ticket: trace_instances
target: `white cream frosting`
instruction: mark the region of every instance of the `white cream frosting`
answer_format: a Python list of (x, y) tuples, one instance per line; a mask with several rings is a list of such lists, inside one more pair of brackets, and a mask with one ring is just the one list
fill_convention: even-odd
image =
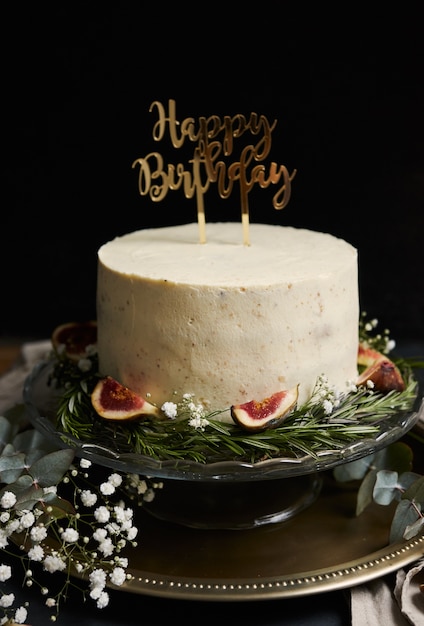
[[(101, 247), (98, 253), (97, 313), (99, 362), (101, 374), (110, 375), (160, 406), (166, 401), (176, 402), (186, 393), (194, 393), (194, 401), (203, 403), (207, 410), (228, 409), (231, 405), (265, 398), (275, 392), (299, 385), (299, 403), (303, 404), (310, 396), (318, 376), (325, 375), (331, 385), (341, 391), (357, 376), (358, 327), (359, 311), (357, 250), (348, 243), (331, 235), (303, 229), (250, 223), (250, 246), (244, 246), (241, 223), (206, 223), (207, 243), (200, 243), (197, 223), (134, 232), (117, 238)], [(231, 419), (228, 411), (222, 419)]]

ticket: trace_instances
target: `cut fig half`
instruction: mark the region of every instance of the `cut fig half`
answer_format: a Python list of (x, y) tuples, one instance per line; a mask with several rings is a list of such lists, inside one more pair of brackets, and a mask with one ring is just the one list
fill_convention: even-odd
[(357, 362), (358, 360), (358, 365), (367, 367), (373, 365), (377, 361), (389, 358), (381, 352), (380, 352), (366, 345), (367, 344), (360, 343), (358, 349), (358, 355)]
[(248, 402), (231, 406), (231, 415), (234, 422), (244, 428), (251, 431), (257, 431), (275, 428), (280, 425), (283, 421), (293, 410), (296, 407), (298, 398), (298, 385), (289, 390), (279, 391), (266, 398), (261, 401), (252, 400)]
[(110, 376), (101, 379), (95, 387), (91, 395), (92, 404), (98, 415), (105, 419), (122, 421), (131, 420), (144, 417), (154, 417), (163, 419), (163, 415), (158, 407), (150, 403), (144, 398), (119, 382)]
[(96, 321), (88, 321), (84, 322), (67, 322), (56, 327), (53, 331), (51, 339), (54, 348), (57, 352), (63, 347), (67, 357), (72, 360), (77, 361), (87, 356), (87, 349), (89, 345), (95, 345), (97, 342), (97, 325)]
[(400, 392), (405, 390), (405, 382), (399, 369), (392, 360), (382, 353), (373, 349), (360, 344), (358, 352), (358, 364), (366, 367), (359, 376), (356, 383), (359, 386), (366, 385), (370, 380), (373, 384), (373, 389), (385, 394), (391, 391), (398, 391)]

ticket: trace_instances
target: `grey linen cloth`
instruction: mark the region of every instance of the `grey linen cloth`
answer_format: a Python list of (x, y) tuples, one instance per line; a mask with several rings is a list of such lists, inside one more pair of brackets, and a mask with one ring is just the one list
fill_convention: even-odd
[[(379, 578), (351, 588), (351, 620), (352, 626), (375, 626), (380, 623), (386, 626), (424, 626), (424, 593), (420, 588), (424, 589), (424, 558), (414, 563), (409, 567), (398, 570), (393, 583), (393, 577), (388, 576)], [(25, 379), (38, 361), (46, 358), (52, 348), (49, 340), (26, 343), (22, 346), (22, 353), (20, 361), (0, 378), (0, 413), (23, 401), (22, 392)]]

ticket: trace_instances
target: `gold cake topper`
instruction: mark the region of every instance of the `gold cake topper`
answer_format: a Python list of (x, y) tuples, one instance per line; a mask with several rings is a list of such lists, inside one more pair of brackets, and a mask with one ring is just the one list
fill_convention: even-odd
[[(162, 155), (158, 152), (151, 152), (143, 158), (138, 158), (133, 162), (132, 167), (140, 166), (138, 181), (139, 194), (143, 196), (149, 195), (152, 201), (158, 202), (164, 199), (169, 191), (182, 188), (186, 198), (190, 199), (196, 196), (200, 243), (206, 243), (206, 227), (204, 205), (204, 196), (212, 183), (216, 183), (220, 197), (224, 199), (230, 197), (236, 182), (239, 186), (244, 245), (250, 245), (249, 232), (249, 193), (255, 185), (265, 188), (276, 184), (280, 185), (272, 200), (274, 209), (282, 209), (288, 204), (291, 193), (291, 182), (296, 173), (296, 169), (290, 174), (285, 166), (272, 162), (267, 169), (262, 163), (269, 155), (272, 142), (272, 133), (277, 123), (277, 119), (271, 124), (265, 116), (252, 112), (248, 118), (241, 114), (230, 116), (226, 115), (222, 118), (216, 115), (198, 118), (188, 117), (181, 122), (177, 120), (175, 100), (168, 100), (168, 112), (162, 103), (155, 101), (150, 105), (149, 113), (156, 109), (158, 118), (153, 128), (153, 139), (160, 142), (168, 131), (173, 148), (182, 148), (186, 140), (195, 143), (193, 158), (188, 161), (192, 168), (186, 169), (183, 163), (165, 165)], [(241, 138), (247, 131), (258, 141), (242, 148), (239, 159), (228, 164), (222, 159), (233, 154), (235, 140)]]

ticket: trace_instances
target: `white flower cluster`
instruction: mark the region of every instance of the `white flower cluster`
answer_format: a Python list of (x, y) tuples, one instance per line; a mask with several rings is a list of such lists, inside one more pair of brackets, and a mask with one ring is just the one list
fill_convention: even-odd
[(373, 346), (374, 344), (378, 344), (378, 349), (386, 355), (393, 351), (396, 346), (396, 342), (390, 336), (390, 332), (387, 328), (381, 333), (375, 334), (373, 337), (372, 333), (374, 333), (379, 323), (378, 318), (374, 318), (364, 323), (364, 329), (369, 335), (367, 342), (368, 346)]
[(205, 430), (209, 423), (205, 416), (206, 414), (205, 409), (201, 403), (196, 404), (193, 400), (193, 394), (187, 393), (183, 395), (182, 400), (179, 404), (172, 402), (165, 402), (161, 408), (167, 417), (171, 419), (176, 419), (180, 415), (189, 413), (189, 417), (188, 424), (195, 429), (203, 431)]
[[(86, 575), (89, 582), (89, 594), (100, 609), (108, 605), (109, 599), (106, 585), (122, 586), (131, 576), (127, 573), (128, 559), (120, 554), (127, 545), (135, 547), (138, 530), (134, 523), (133, 509), (127, 506), (120, 493), (136, 493), (141, 501), (151, 501), (154, 496), (154, 487), (150, 487), (145, 479), (132, 474), (124, 475), (113, 472), (95, 488), (90, 483), (86, 489), (79, 485), (88, 479), (87, 469), (92, 465), (90, 461), (82, 459), (77, 467), (72, 465), (62, 480), (63, 484), (73, 487), (74, 499), (72, 505), (65, 509), (65, 515), (56, 516), (51, 500), (56, 497), (57, 487), (38, 488), (38, 503), (31, 509), (20, 509), (16, 494), (4, 487), (0, 499), (0, 548), (4, 550), (19, 537), (20, 547), (25, 554), (19, 558), (26, 564), (25, 583), (28, 587), (37, 582), (29, 566), (30, 562), (37, 562), (48, 573), (64, 572), (64, 584), (60, 591), (52, 595), (47, 588), (41, 587), (41, 593), (46, 596), (45, 606), (56, 610), (50, 620), (56, 621), (59, 610), (59, 600), (66, 597), (67, 588), (71, 583), (71, 571), (76, 575)], [(0, 607), (3, 611), (3, 618), (0, 617), (0, 625), (11, 623), (24, 624), (28, 615), (26, 606), (14, 607), (15, 598), (13, 593), (7, 593), (0, 588)], [(12, 575), (10, 565), (0, 564), (0, 583), (7, 581)], [(55, 537), (55, 547), (49, 542), (49, 537)]]
[[(325, 416), (330, 416), (340, 405), (343, 395), (340, 391), (329, 385), (328, 378), (324, 375), (320, 375), (317, 379), (312, 398), (313, 405), (314, 404), (322, 405)], [(349, 390), (352, 391), (357, 390), (351, 386)]]

